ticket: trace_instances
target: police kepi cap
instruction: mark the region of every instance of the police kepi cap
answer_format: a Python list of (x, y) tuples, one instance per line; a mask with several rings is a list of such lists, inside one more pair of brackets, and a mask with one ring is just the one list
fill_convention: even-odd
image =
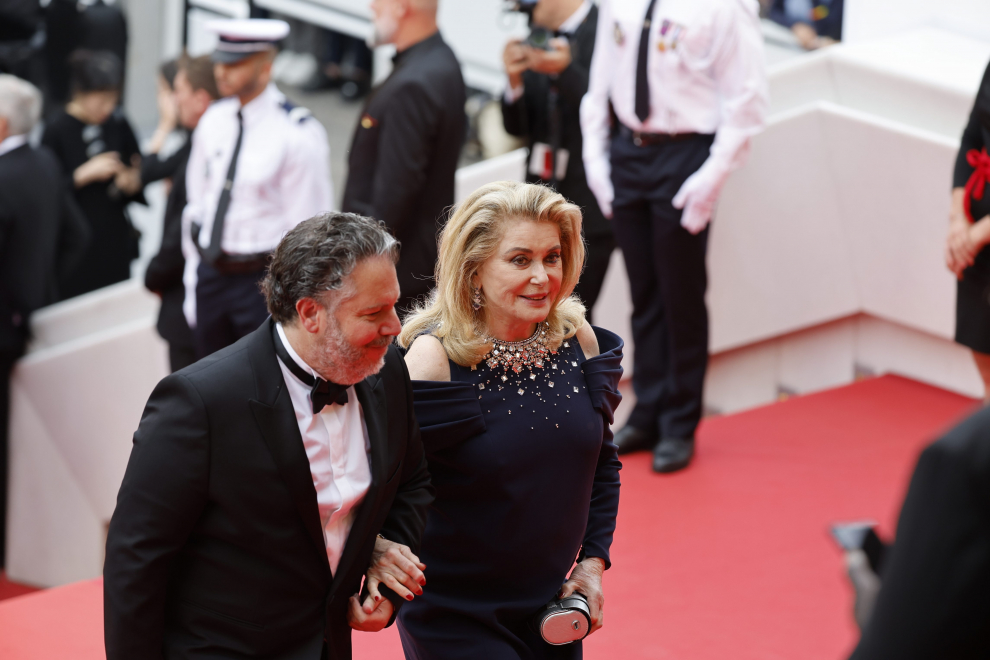
[(225, 63), (235, 63), (257, 53), (269, 50), (274, 44), (288, 35), (290, 30), (289, 24), (285, 21), (272, 19), (224, 19), (211, 21), (206, 26), (207, 30), (216, 33), (219, 38), (215, 49), (211, 56), (214, 62)]

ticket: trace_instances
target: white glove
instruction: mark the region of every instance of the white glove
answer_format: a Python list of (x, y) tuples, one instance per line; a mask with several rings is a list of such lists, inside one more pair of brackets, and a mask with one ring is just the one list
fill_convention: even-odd
[(697, 234), (704, 230), (710, 221), (717, 200), (723, 184), (729, 173), (728, 168), (723, 167), (710, 160), (705, 162), (698, 170), (687, 178), (673, 199), (672, 204), (675, 208), (684, 210), (681, 221), (681, 225), (692, 234)]
[(611, 220), (613, 213), (612, 205), (614, 198), (614, 189), (611, 179), (610, 164), (606, 157), (591, 162), (585, 161), (586, 177), (589, 188), (594, 195), (604, 216)]

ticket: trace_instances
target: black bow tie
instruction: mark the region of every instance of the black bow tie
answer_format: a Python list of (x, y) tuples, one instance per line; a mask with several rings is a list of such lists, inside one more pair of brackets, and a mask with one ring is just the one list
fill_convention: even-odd
[(294, 375), (302, 382), (311, 388), (310, 394), (312, 403), (313, 414), (319, 414), (325, 406), (335, 403), (342, 405), (346, 404), (348, 400), (347, 390), (348, 386), (342, 385), (313, 376), (301, 368), (284, 347), (277, 330), (273, 324), (273, 337), (276, 354), (289, 370)]

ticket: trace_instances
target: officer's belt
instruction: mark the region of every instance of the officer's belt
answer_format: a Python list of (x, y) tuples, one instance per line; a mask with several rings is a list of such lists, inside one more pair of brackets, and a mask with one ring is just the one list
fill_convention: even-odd
[(272, 253), (271, 251), (251, 254), (235, 254), (223, 252), (214, 261), (206, 257), (205, 250), (199, 243), (199, 235), (201, 228), (197, 223), (192, 223), (191, 234), (195, 245), (203, 262), (208, 264), (222, 275), (237, 275), (255, 273), (265, 270), (269, 263)]
[(695, 132), (677, 133), (672, 134), (666, 133), (648, 133), (633, 130), (620, 123), (619, 132), (622, 137), (629, 140), (636, 146), (645, 146), (695, 139), (703, 135)]

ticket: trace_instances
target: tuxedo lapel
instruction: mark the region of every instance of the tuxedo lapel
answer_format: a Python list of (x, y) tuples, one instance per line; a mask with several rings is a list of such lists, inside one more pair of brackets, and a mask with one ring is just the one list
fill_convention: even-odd
[(328, 577), (330, 572), (317, 498), (309, 462), (296, 420), (294, 410), (278, 364), (271, 335), (271, 319), (254, 333), (250, 354), (256, 380), (258, 399), (249, 401), (255, 421), (300, 516), (308, 535), (327, 568)]
[(387, 415), (387, 406), (383, 383), (379, 375), (374, 375), (355, 385), (355, 390), (362, 407), (363, 414), (368, 433), (370, 448), (369, 454), (371, 473), (371, 484), (359, 508), (358, 513), (352, 526), (330, 591), (332, 597), (344, 576), (348, 574), (364, 541), (373, 530), (368, 529), (375, 518), (378, 496), (387, 475), (383, 474), (386, 462), (388, 422)]

